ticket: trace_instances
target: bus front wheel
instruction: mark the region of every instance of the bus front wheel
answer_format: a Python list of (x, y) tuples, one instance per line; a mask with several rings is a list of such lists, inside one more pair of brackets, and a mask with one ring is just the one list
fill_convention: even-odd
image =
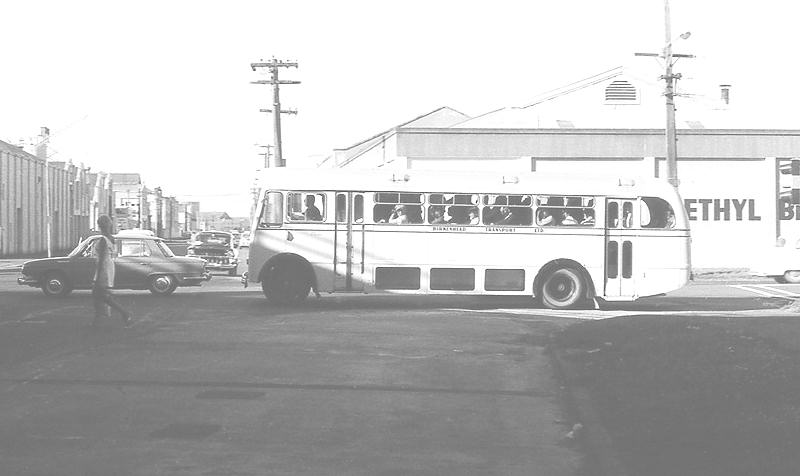
[(582, 303), (586, 294), (586, 283), (579, 270), (568, 267), (563, 267), (552, 270), (543, 280), (540, 294), (543, 305), (551, 309), (569, 309), (577, 307)]
[(311, 285), (304, 269), (295, 263), (280, 262), (269, 265), (261, 282), (263, 292), (269, 301), (279, 304), (287, 304), (304, 300), (308, 295)]

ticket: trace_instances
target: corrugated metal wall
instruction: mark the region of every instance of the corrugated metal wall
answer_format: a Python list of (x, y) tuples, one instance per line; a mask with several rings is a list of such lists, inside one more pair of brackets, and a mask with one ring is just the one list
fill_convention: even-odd
[(45, 161), (14, 146), (0, 142), (0, 256), (28, 256), (47, 255), (46, 229), (48, 209), (46, 199), (49, 191), (49, 211), (51, 218), (51, 249), (55, 255), (72, 249), (79, 239), (88, 235), (98, 214), (108, 214), (113, 217), (112, 198), (108, 175), (103, 173), (91, 174), (89, 169), (62, 162), (50, 162), (45, 165)]

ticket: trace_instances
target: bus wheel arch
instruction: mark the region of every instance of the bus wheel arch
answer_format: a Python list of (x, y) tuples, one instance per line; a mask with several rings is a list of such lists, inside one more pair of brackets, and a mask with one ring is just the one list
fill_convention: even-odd
[(534, 280), (533, 288), (535, 297), (545, 306), (552, 309), (569, 309), (582, 308), (591, 303), (595, 296), (595, 289), (593, 281), (585, 268), (576, 261), (568, 259), (556, 259), (545, 264), (540, 270)]
[(261, 284), (262, 290), (269, 301), (279, 304), (286, 304), (304, 300), (311, 289), (317, 289), (316, 276), (309, 261), (299, 255), (292, 253), (283, 253), (273, 257), (266, 262), (262, 268), (258, 280)]

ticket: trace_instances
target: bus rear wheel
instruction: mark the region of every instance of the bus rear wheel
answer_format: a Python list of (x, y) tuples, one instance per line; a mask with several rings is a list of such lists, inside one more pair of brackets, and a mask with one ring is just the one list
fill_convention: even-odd
[(552, 309), (570, 309), (578, 307), (583, 303), (586, 293), (586, 283), (583, 277), (579, 271), (573, 268), (567, 267), (563, 267), (555, 269), (545, 276), (542, 282), (540, 293), (542, 304), (546, 307)]
[(262, 290), (269, 301), (278, 304), (288, 304), (304, 300), (308, 295), (311, 287), (307, 274), (304, 269), (294, 263), (281, 262), (269, 265), (261, 282)]

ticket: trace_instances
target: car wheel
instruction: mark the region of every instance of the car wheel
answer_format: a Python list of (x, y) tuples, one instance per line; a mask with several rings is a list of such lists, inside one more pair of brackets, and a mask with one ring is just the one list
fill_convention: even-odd
[(280, 262), (269, 266), (262, 282), (262, 290), (269, 301), (278, 304), (285, 304), (302, 301), (307, 297), (310, 290), (310, 284), (307, 276), (304, 270), (298, 265), (294, 263)]
[(786, 283), (796, 284), (800, 283), (800, 270), (789, 270), (784, 273), (783, 278)]
[(62, 273), (53, 272), (46, 275), (43, 282), (42, 287), (44, 294), (51, 297), (60, 297), (65, 296), (71, 292), (71, 287), (69, 283)]
[(557, 268), (546, 275), (542, 282), (540, 293), (542, 304), (548, 308), (553, 309), (568, 309), (577, 307), (583, 302), (586, 291), (586, 284), (584, 279), (579, 271), (573, 268), (567, 267)]
[(161, 296), (165, 296), (174, 292), (177, 287), (177, 283), (174, 277), (170, 275), (155, 275), (150, 277), (148, 284), (148, 288), (151, 293)]

